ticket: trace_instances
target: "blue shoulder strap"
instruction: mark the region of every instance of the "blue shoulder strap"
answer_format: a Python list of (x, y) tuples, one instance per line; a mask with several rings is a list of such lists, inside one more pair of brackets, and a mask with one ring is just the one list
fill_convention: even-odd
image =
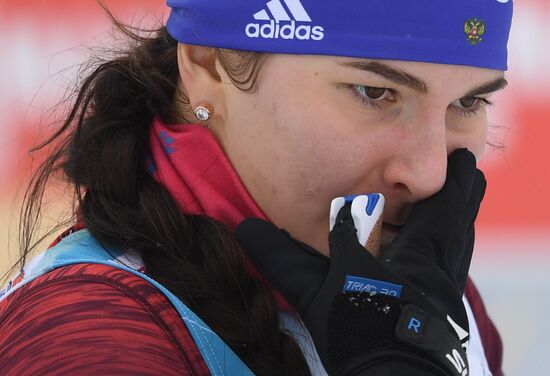
[(215, 332), (211, 329), (178, 298), (163, 286), (143, 273), (126, 266), (116, 261), (116, 257), (121, 256), (122, 252), (118, 250), (105, 248), (96, 241), (87, 230), (81, 230), (66, 237), (61, 242), (44, 253), (43, 257), (32, 267), (31, 274), (24, 279), (26, 283), (52, 270), (66, 265), (80, 263), (93, 263), (110, 265), (137, 275), (157, 287), (169, 300), (177, 310), (192, 336), (200, 352), (212, 375), (254, 375), (244, 363), (223, 341)]

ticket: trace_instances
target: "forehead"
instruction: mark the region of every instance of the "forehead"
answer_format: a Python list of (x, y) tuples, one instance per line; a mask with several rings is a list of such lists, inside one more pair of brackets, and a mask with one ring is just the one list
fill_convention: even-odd
[(326, 57), (338, 66), (349, 67), (359, 69), (370, 64), (373, 65), (386, 66), (418, 78), (426, 82), (443, 78), (447, 79), (451, 77), (455, 77), (479, 79), (485, 79), (490, 80), (499, 78), (504, 76), (503, 72), (498, 70), (462, 65), (456, 65), (397, 60), (373, 59), (364, 59), (340, 57), (332, 57)]
[(307, 75), (311, 72), (318, 73), (320, 79), (337, 80), (350, 80), (365, 84), (385, 83), (390, 82), (399, 86), (405, 86), (422, 94), (426, 94), (444, 91), (457, 91), (463, 93), (468, 93), (480, 89), (482, 94), (488, 93), (503, 88), (506, 84), (503, 71), (491, 69), (461, 65), (440, 64), (410, 61), (378, 59), (365, 59), (334, 56), (294, 55), (277, 55), (277, 68), (290, 73), (294, 71), (300, 75)]
[(494, 79), (504, 76), (502, 71), (490, 69), (463, 65), (457, 65), (430, 63), (410, 61), (386, 60), (373, 60), (363, 59), (363, 62), (378, 62), (398, 70), (412, 74), (429, 81), (430, 78), (436, 79), (440, 77), (449, 77), (456, 76), (477, 78)]

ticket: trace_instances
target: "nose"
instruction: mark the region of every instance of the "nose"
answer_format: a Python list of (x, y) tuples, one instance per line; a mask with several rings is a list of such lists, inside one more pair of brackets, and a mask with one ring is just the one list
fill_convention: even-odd
[(390, 196), (394, 196), (397, 205), (404, 205), (416, 202), (431, 196), (440, 190), (445, 182), (446, 176), (448, 150), (446, 136), (445, 117), (444, 116), (426, 116), (412, 121), (400, 128), (399, 142), (383, 172), (384, 185), (389, 191)]

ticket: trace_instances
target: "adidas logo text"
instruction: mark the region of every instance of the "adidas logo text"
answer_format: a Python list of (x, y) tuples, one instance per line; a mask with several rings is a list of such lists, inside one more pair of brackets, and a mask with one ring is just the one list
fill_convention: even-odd
[[(324, 37), (324, 27), (311, 25), (312, 21), (308, 14), (299, 0), (271, 0), (266, 4), (268, 9), (272, 16), (270, 17), (267, 10), (265, 9), (254, 14), (255, 21), (265, 21), (261, 23), (249, 23), (246, 27), (246, 35), (251, 38), (257, 38), (274, 39), (279, 38), (288, 40), (292, 39), (321, 41)], [(283, 5), (284, 2), (286, 9)]]
[(322, 27), (318, 26), (313, 27), (302, 25), (296, 27), (296, 22), (292, 21), (288, 24), (281, 25), (271, 20), (270, 23), (265, 24), (249, 23), (246, 28), (247, 37), (256, 38), (260, 37), (268, 39), (273, 38), (309, 40), (322, 40), (324, 37), (324, 31)]

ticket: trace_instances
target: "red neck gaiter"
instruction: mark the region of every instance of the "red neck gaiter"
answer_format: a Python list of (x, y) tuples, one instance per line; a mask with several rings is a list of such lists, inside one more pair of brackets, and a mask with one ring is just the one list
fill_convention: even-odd
[(156, 118), (153, 124), (151, 136), (151, 161), (148, 161), (147, 167), (157, 181), (163, 185), (172, 195), (185, 213), (204, 215), (214, 218), (226, 224), (232, 230), (244, 219), (248, 217), (256, 217), (268, 220), (266, 216), (256, 204), (243, 185), (218, 142), (208, 129), (199, 125), (166, 125)]
[[(199, 125), (168, 125), (155, 118), (152, 125), (150, 144), (151, 156), (147, 163), (146, 167), (153, 177), (169, 191), (180, 207), (187, 214), (206, 215), (224, 223), (232, 230), (244, 219), (248, 217), (254, 217), (269, 220), (252, 198), (244, 186), (218, 142), (208, 129)], [(290, 309), (289, 305), (281, 294), (273, 289), (279, 309)], [(249, 261), (246, 266), (250, 274), (255, 277), (267, 282)]]

